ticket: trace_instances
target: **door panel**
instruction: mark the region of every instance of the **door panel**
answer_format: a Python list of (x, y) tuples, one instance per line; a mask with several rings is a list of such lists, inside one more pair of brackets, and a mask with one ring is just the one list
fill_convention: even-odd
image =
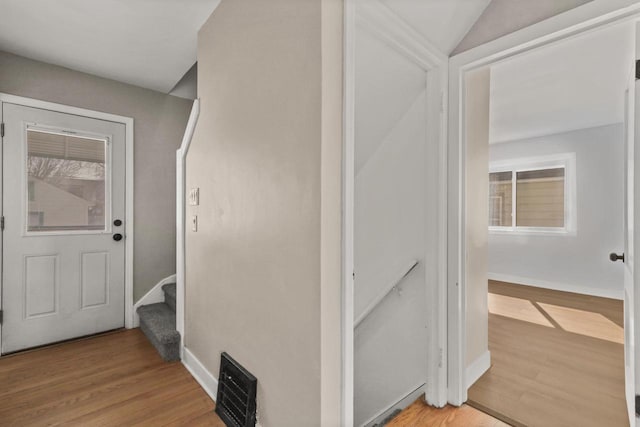
[[(629, 81), (625, 95), (625, 177), (624, 188), (625, 192), (624, 209), (624, 268), (625, 274), (624, 299), (625, 389), (629, 421), (631, 426), (640, 426), (635, 415), (636, 405), (635, 401), (638, 388), (638, 363), (640, 359), (636, 345), (638, 329), (636, 323), (636, 314), (638, 307), (638, 277), (634, 274), (637, 269), (635, 251), (638, 241), (638, 237), (635, 231), (636, 212), (640, 212), (636, 205), (640, 199), (640, 174), (635, 174), (635, 165), (640, 163), (640, 150), (636, 149), (640, 126), (640, 81), (635, 78), (636, 72), (636, 62), (640, 55), (637, 50), (632, 62)], [(636, 42), (636, 51), (640, 46), (640, 27), (636, 26), (635, 32)]]
[(24, 256), (24, 277), (25, 289), (24, 296), (25, 318), (27, 319), (40, 316), (54, 314), (56, 313), (58, 304), (58, 290), (59, 286), (58, 273), (58, 261), (59, 259), (57, 255), (41, 255), (37, 256)]
[(2, 204), (5, 227), (2, 237), (3, 253), (2, 285), (4, 321), (2, 327), (2, 354), (49, 343), (124, 327), (124, 276), (125, 246), (123, 241), (116, 242), (111, 234), (123, 231), (123, 227), (112, 226), (112, 218), (124, 219), (125, 168), (125, 128), (122, 124), (5, 103), (2, 108), (5, 131), (2, 166), (3, 178)]
[(95, 307), (108, 304), (109, 290), (109, 252), (91, 252), (81, 254), (81, 289), (82, 301), (81, 308), (86, 308)]

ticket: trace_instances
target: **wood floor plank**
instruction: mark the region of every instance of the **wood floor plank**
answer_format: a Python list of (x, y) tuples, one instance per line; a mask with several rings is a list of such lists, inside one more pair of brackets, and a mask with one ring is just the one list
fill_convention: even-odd
[(508, 427), (508, 425), (484, 413), (466, 405), (458, 408), (450, 406), (440, 409), (434, 408), (426, 404), (422, 397), (413, 403), (407, 408), (389, 422), (386, 427)]
[(628, 427), (624, 389), (624, 348), (622, 343), (623, 307), (621, 301), (491, 281), (489, 285), (489, 347), (492, 359), (492, 367), (469, 391), (470, 404), (502, 415), (518, 424), (534, 427), (562, 427), (566, 426), (597, 427)]
[(191, 376), (181, 363), (165, 363), (138, 329), (120, 331), (92, 338), (75, 341), (0, 358), (0, 426), (41, 426), (62, 425), (66, 426), (201, 425), (216, 427), (225, 427), (213, 411), (215, 407), (214, 403)]

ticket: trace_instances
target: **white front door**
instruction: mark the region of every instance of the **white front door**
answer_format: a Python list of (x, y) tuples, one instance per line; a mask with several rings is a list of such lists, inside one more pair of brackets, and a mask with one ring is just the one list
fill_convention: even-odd
[(6, 103), (2, 103), (2, 116), (5, 127), (2, 156), (2, 210), (5, 223), (2, 238), (2, 300), (3, 320), (1, 333), (3, 354), (45, 344), (124, 327), (125, 251), (124, 239), (125, 187), (125, 128), (123, 124)]

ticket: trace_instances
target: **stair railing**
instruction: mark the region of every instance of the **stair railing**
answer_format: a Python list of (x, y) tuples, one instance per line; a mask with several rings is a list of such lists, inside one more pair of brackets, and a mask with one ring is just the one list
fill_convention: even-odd
[(418, 264), (418, 260), (412, 260), (397, 271), (399, 272), (394, 278), (376, 297), (355, 320), (354, 325), (354, 329), (358, 327), (375, 309), (391, 292), (395, 290), (399, 292), (399, 285), (410, 273)]

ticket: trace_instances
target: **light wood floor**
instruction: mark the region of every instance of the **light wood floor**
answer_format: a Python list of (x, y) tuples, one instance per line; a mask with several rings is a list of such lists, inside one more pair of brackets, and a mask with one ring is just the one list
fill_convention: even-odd
[(459, 408), (448, 406), (442, 409), (438, 409), (428, 406), (421, 397), (387, 424), (386, 427), (508, 427), (508, 425), (492, 417), (469, 406), (465, 405)]
[(158, 355), (138, 328), (67, 343), (0, 358), (0, 426), (33, 426), (54, 425), (77, 426), (202, 426), (225, 427), (221, 420), (213, 413), (214, 403), (191, 376), (181, 363), (165, 363)]
[(491, 413), (504, 415), (510, 424), (534, 427), (576, 426), (585, 427), (628, 427), (624, 390), (623, 306), (621, 301), (521, 286), (498, 282), (489, 282), (489, 346), (491, 353), (492, 367), (469, 391), (469, 403)]

